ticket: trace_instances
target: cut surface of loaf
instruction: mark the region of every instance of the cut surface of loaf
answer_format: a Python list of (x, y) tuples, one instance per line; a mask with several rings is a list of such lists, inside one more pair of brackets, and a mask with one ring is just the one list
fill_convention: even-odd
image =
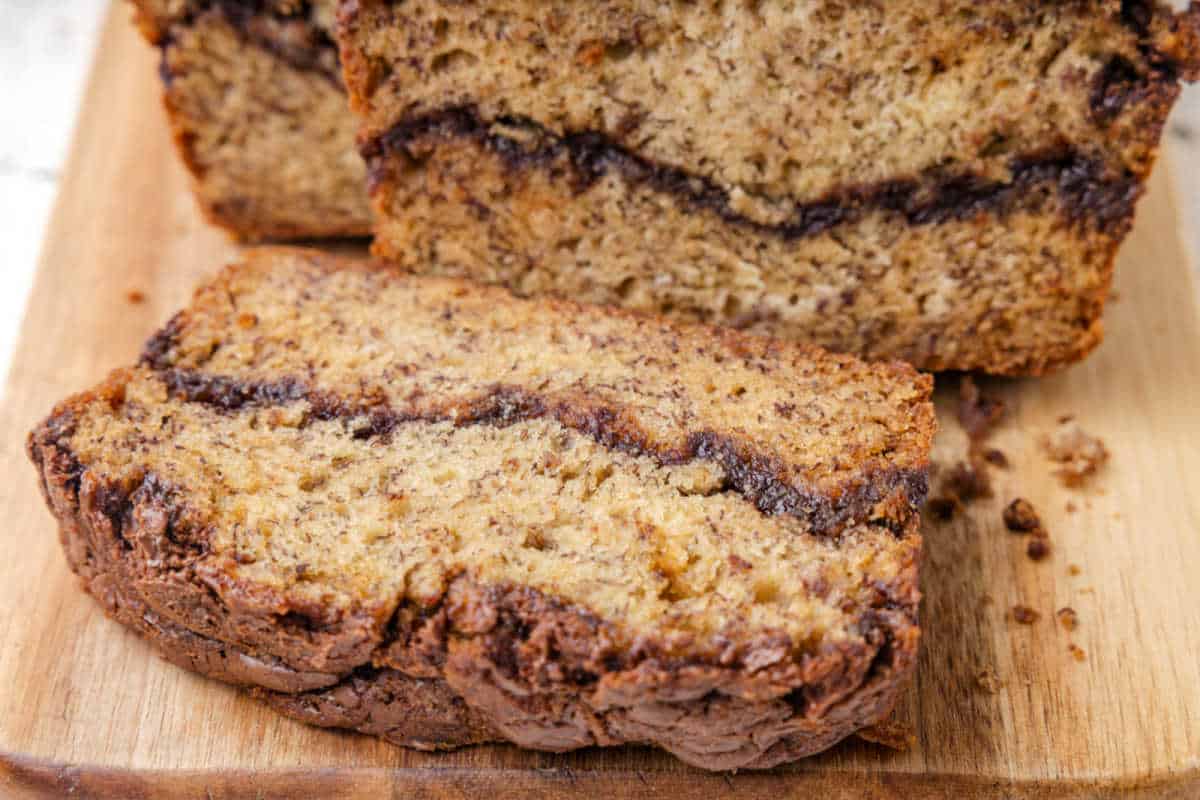
[(291, 0), (132, 0), (143, 35), (160, 50), (163, 97), (177, 148), (191, 174), (197, 201), (209, 220), (248, 240), (362, 236), (370, 233), (370, 213), (365, 188), (366, 170), (355, 146), (355, 123), (348, 111), (333, 34), (335, 0), (296, 3)]
[(71, 565), (112, 614), (157, 643), (174, 662), (253, 689), (277, 708), (314, 723), (356, 728), (410, 746), (443, 747), (496, 738), (550, 751), (637, 741), (662, 746), (689, 762), (711, 768), (765, 767), (818, 751), (885, 716), (916, 661), (919, 523), (934, 424), (929, 378), (900, 363), (872, 365), (805, 346), (553, 300), (520, 300), (505, 292), (300, 250), (263, 249), (228, 268), (148, 343), (140, 364), (61, 404), (29, 439)]
[(1179, 84), (1200, 71), (1200, 3), (1177, 15), (1156, 2), (877, 2), (660, 3), (653, 0), (446, 2), (438, 0), (358, 0), (341, 5), (339, 38), (351, 102), (364, 121), (360, 136), (377, 213), (376, 254), (408, 267), (503, 284), (523, 294), (547, 293), (741, 327), (873, 357), (905, 358), (920, 367), (1034, 375), (1077, 360), (1097, 345), (1116, 249), (1128, 231)]

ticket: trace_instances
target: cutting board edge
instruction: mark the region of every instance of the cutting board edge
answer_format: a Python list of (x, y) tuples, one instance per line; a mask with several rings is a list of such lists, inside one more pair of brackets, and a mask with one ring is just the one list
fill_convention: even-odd
[(18, 798), (49, 798), (75, 794), (100, 800), (164, 793), (174, 798), (216, 800), (243, 796), (250, 792), (261, 799), (324, 796), (351, 799), (377, 797), (385, 790), (393, 795), (438, 798), (474, 797), (476, 791), (486, 790), (490, 799), (561, 797), (564, 791), (590, 797), (600, 790), (611, 800), (627, 797), (710, 797), (709, 789), (719, 784), (726, 796), (751, 800), (776, 800), (820, 789), (824, 800), (869, 796), (883, 800), (907, 798), (918, 792), (927, 797), (1034, 799), (1100, 797), (1184, 797), (1200, 795), (1200, 760), (1182, 772), (1150, 773), (1133, 779), (1114, 775), (1056, 780), (1025, 780), (951, 773), (820, 771), (788, 773), (787, 794), (782, 796), (773, 772), (648, 772), (634, 769), (587, 772), (566, 768), (546, 769), (502, 768), (482, 770), (464, 767), (399, 769), (375, 767), (349, 767), (271, 770), (217, 770), (122, 769), (89, 764), (73, 764), (0, 751), (0, 788)]

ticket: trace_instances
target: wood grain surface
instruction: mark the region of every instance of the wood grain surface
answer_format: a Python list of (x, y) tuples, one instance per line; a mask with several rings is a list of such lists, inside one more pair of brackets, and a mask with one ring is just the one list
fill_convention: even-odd
[[(127, 797), (317, 796), (350, 797), (742, 797), (1009, 797), (1200, 796), (1200, 336), (1192, 276), (1182, 252), (1165, 164), (1157, 173), (1121, 260), (1105, 345), (1086, 363), (1050, 379), (983, 382), (985, 390), (1006, 399), (1010, 410), (991, 442), (1007, 454), (1011, 468), (992, 470), (996, 493), (950, 523), (926, 523), (922, 660), (902, 713), (915, 722), (916, 745), (902, 753), (854, 740), (787, 768), (762, 773), (706, 774), (647, 749), (590, 750), (561, 756), (490, 745), (437, 755), (410, 752), (370, 738), (314, 729), (278, 716), (235, 690), (176, 669), (99, 611), (68, 572), (23, 449), (25, 433), (60, 399), (134, 359), (144, 339), (186, 300), (194, 283), (220, 266), (237, 248), (199, 219), (169, 144), (159, 103), (154, 54), (136, 39), (119, 5), (108, 22), (0, 413), (0, 609), (0, 795)], [(1054, 478), (1036, 440), (1067, 412), (1105, 440), (1113, 455), (1110, 465), (1084, 490), (1066, 490)], [(1024, 538), (1004, 532), (1000, 509), (1016, 495), (1031, 500), (1049, 529), (1054, 552), (1041, 563), (1026, 558)], [(966, 440), (950, 413), (942, 413), (937, 459), (946, 464), (962, 457)], [(1042, 618), (1030, 626), (1011, 621), (1015, 603), (1037, 609)], [(1079, 629), (1066, 632), (1053, 617), (1065, 605), (1078, 611)], [(941, 412), (952, 408), (953, 377), (939, 391)], [(1067, 650), (1072, 644), (1087, 653), (1081, 662)]]

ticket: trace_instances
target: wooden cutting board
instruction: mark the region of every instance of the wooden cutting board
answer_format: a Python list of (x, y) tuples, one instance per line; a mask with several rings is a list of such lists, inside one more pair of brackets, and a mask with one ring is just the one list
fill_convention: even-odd
[[(122, 797), (169, 793), (183, 797), (257, 796), (552, 797), (595, 794), (611, 797), (935, 797), (1200, 796), (1200, 339), (1195, 286), (1180, 244), (1165, 164), (1157, 173), (1121, 260), (1105, 345), (1083, 365), (1042, 381), (985, 381), (984, 388), (1008, 402), (1009, 414), (991, 442), (1012, 461), (1009, 470), (994, 469), (995, 495), (950, 523), (927, 523), (923, 657), (903, 712), (915, 721), (916, 744), (904, 753), (853, 740), (791, 767), (763, 773), (707, 774), (648, 749), (594, 750), (559, 756), (494, 745), (440, 755), (418, 754), (362, 737), (311, 728), (277, 716), (236, 691), (169, 666), (134, 636), (104, 617), (68, 572), (23, 452), (24, 434), (61, 398), (135, 358), (143, 340), (187, 299), (191, 286), (237, 249), (199, 219), (170, 146), (159, 104), (155, 57), (135, 36), (118, 6), (106, 29), (0, 414), (0, 627), (0, 794)], [(1035, 440), (1067, 412), (1104, 438), (1112, 452), (1111, 465), (1083, 492), (1058, 485)], [(1053, 554), (1038, 564), (1025, 557), (1025, 538), (1004, 532), (1000, 510), (1014, 496), (1029, 498), (1052, 534)], [(951, 413), (954, 378), (940, 392), (939, 462), (961, 459), (965, 440)], [(1078, 611), (1079, 628), (1067, 633), (1053, 617), (1065, 605)], [(1031, 626), (1011, 621), (1015, 603), (1041, 612)], [(1072, 643), (1087, 654), (1080, 662), (1067, 649)]]

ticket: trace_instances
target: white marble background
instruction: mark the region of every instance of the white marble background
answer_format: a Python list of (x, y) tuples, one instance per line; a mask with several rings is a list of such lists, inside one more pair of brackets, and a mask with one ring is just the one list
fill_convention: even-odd
[[(7, 376), (10, 359), (40, 249), (44, 229), (53, 204), (59, 173), (69, 146), (74, 121), (100, 27), (110, 0), (0, 0), (0, 130), (0, 238), (4, 260), (0, 275), (0, 376)], [(1200, 253), (1200, 85), (1188, 90), (1169, 127), (1168, 145), (1175, 165), (1190, 238), (1196, 253)]]

